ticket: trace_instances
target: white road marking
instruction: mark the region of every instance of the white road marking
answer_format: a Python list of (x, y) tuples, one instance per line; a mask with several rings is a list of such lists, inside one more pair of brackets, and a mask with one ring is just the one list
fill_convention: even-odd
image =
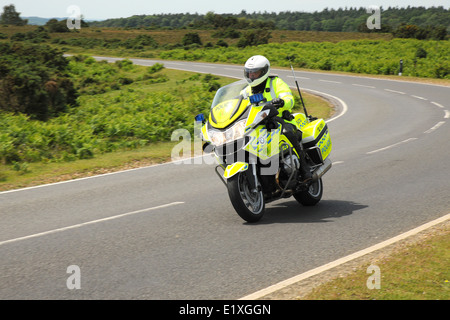
[(417, 138), (411, 138), (407, 139), (389, 146), (375, 150), (365, 153), (367, 154), (372, 154), (389, 149), (405, 143), (415, 140), (417, 140)]
[(365, 85), (357, 84), (353, 84), (351, 85), (360, 87), (371, 88), (377, 88), (374, 86)]
[(448, 110), (444, 110), (445, 114), (444, 118), (446, 119), (450, 118), (450, 112)]
[(333, 99), (337, 100), (342, 107), (342, 111), (337, 115), (327, 120), (324, 120), (328, 123), (333, 121), (343, 116), (348, 111), (348, 107), (346, 103), (341, 99), (337, 97), (330, 94), (311, 89), (303, 88), (302, 90), (324, 96), (329, 97)]
[[(304, 79), (308, 80), (311, 78), (299, 76), (295, 76), (296, 79)], [(294, 78), (294, 76), (286, 76), (289, 78)]]
[(412, 95), (410, 96), (413, 97), (417, 99), (424, 100), (429, 100), (425, 98), (420, 96)]
[(84, 226), (116, 219), (131, 215), (145, 212), (159, 209), (176, 205), (182, 204), (185, 202), (173, 202), (168, 204), (167, 204), (149, 208), (135, 211), (100, 219), (74, 225), (66, 227), (55, 229), (18, 238), (2, 241), (0, 242), (0, 246), (6, 244), (20, 241), (47, 235), (69, 230), (79, 228)]
[(446, 122), (444, 121), (440, 121), (442, 122), (439, 122), (434, 126), (428, 130), (423, 133), (426, 133), (427, 134), (432, 132), (439, 128), (441, 126)]
[(444, 106), (440, 104), (435, 102), (430, 102), (433, 104), (441, 108), (444, 108)]
[(407, 93), (399, 91), (388, 89), (383, 89), (386, 91), (394, 93), (402, 94), (406, 94)]
[(293, 284), (306, 279), (343, 264), (361, 257), (368, 254), (384, 248), (399, 241), (406, 239), (440, 223), (447, 221), (450, 217), (450, 212), (444, 216), (424, 224), (418, 227), (387, 240), (339, 259), (303, 273), (253, 293), (238, 299), (241, 300), (255, 300)]
[(343, 82), (328, 80), (323, 80), (322, 79), (318, 80), (318, 81), (330, 83), (335, 83), (339, 84)]

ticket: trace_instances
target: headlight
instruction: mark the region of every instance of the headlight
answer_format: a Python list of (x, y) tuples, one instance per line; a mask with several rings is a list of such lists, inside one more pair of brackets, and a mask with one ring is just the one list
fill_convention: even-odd
[(208, 134), (211, 141), (215, 146), (219, 146), (234, 140), (236, 140), (242, 137), (243, 137), (245, 130), (245, 126), (246, 120), (242, 120), (238, 122), (234, 125), (234, 126), (225, 131), (209, 130), (208, 129)]

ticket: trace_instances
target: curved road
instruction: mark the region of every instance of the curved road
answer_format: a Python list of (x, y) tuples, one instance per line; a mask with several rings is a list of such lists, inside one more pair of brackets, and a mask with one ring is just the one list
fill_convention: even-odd
[[(333, 167), (324, 177), (324, 198), (316, 207), (302, 207), (292, 198), (269, 204), (264, 219), (258, 224), (247, 224), (234, 212), (224, 187), (205, 158), (195, 158), (196, 164), (165, 164), (62, 183), (0, 193), (0, 299), (236, 299), (392, 237), (450, 212), (450, 124), (450, 87), (325, 73), (296, 72), (301, 89), (325, 93), (339, 105), (338, 116), (328, 121), (333, 143)], [(239, 66), (165, 61), (165, 67), (241, 78), (243, 69)], [(293, 85), (291, 70), (272, 70)], [(156, 61), (135, 59), (135, 63), (152, 64)]]

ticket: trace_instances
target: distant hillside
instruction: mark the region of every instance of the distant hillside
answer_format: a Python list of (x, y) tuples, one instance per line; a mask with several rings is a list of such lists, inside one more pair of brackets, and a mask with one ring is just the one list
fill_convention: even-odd
[[(60, 17), (44, 18), (33, 16), (31, 17), (23, 17), (24, 19), (28, 19), (28, 24), (31, 25), (35, 25), (42, 26), (46, 24), (49, 20), (53, 19), (57, 19), (58, 21), (65, 20), (68, 18), (66, 17)], [(95, 21), (93, 20), (83, 20), (86, 22)], [(96, 22), (100, 22), (102, 21), (98, 21)]]
[[(216, 14), (210, 11), (206, 15), (185, 13), (181, 14), (136, 15), (128, 18), (110, 19), (99, 21), (91, 22), (89, 26), (106, 27), (120, 27), (135, 28), (139, 27), (152, 28), (173, 28), (216, 29), (220, 28), (241, 29), (259, 28), (265, 24), (269, 29), (311, 31), (352, 32), (358, 31), (367, 32), (366, 22), (370, 15), (365, 7), (355, 8), (324, 9), (323, 11), (310, 13), (306, 12), (292, 12), (288, 11), (278, 13), (260, 12), (248, 13), (244, 10), (237, 14)], [(428, 8), (422, 7), (411, 7), (405, 8), (381, 8), (381, 32), (388, 32), (397, 28), (402, 24), (413, 25), (423, 28), (440, 26), (446, 28), (450, 33), (450, 10), (441, 6)]]
[(44, 25), (51, 19), (55, 19), (59, 20), (68, 19), (66, 18), (56, 18), (58, 17), (52, 18), (44, 18), (33, 16), (31, 17), (23, 17), (24, 19), (28, 19), (28, 24), (31, 25)]

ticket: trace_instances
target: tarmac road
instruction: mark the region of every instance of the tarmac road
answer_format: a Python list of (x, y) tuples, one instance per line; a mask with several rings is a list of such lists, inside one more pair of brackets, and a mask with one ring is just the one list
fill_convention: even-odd
[[(450, 144), (450, 87), (316, 72), (295, 72), (302, 90), (322, 93), (337, 104), (337, 113), (328, 123), (333, 143), (333, 167), (324, 177), (324, 197), (316, 207), (301, 207), (292, 197), (269, 204), (264, 218), (258, 224), (246, 224), (234, 211), (224, 186), (217, 176), (207, 157), (194, 159), (201, 164), (170, 163), (62, 183), (0, 193), (0, 299), (236, 299), (392, 237), (450, 212)], [(241, 66), (164, 61), (165, 67), (242, 78)], [(291, 70), (272, 70), (277, 74), (295, 88)], [(156, 61), (135, 59), (135, 63), (151, 65)], [(75, 273), (69, 266), (79, 267)]]

